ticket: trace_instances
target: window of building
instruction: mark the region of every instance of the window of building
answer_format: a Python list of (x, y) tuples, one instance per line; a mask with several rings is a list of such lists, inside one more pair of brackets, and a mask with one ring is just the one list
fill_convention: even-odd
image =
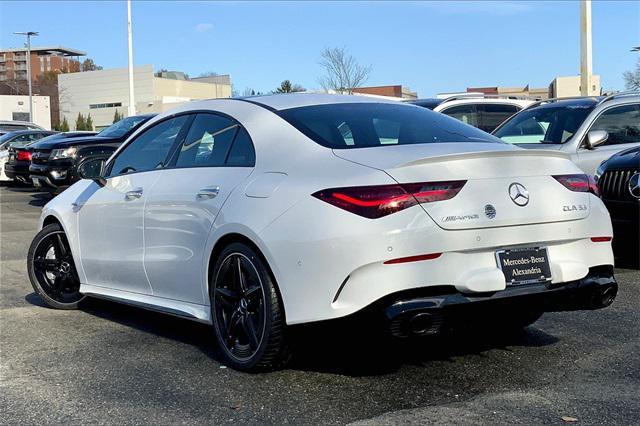
[(111, 108), (114, 107), (121, 107), (123, 103), (119, 102), (114, 102), (112, 103), (92, 104), (90, 104), (88, 108), (93, 109)]

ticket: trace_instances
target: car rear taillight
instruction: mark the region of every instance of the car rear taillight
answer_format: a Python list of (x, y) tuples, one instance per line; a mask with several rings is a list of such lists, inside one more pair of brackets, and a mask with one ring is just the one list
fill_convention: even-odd
[(569, 175), (557, 175), (553, 176), (555, 179), (568, 189), (572, 191), (579, 192), (590, 192), (597, 196), (600, 196), (600, 192), (597, 186), (595, 179), (591, 175), (581, 174), (571, 174)]
[(370, 186), (335, 188), (325, 189), (312, 194), (315, 197), (342, 209), (372, 219), (379, 218), (391, 214), (418, 204), (446, 200), (454, 197), (462, 188), (467, 181), (455, 181), (416, 183)]
[(16, 157), (17, 161), (31, 161), (31, 160), (32, 155), (30, 151), (19, 150), (21, 151), (17, 151), (17, 153)]

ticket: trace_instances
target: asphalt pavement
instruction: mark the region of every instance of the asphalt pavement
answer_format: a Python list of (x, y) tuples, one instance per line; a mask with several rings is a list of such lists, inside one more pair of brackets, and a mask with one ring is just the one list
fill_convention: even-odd
[(538, 322), (517, 335), (505, 336), (477, 333), (410, 341), (377, 340), (369, 335), (368, 324), (326, 324), (294, 328), (296, 357), (286, 370), (254, 375), (236, 372), (220, 364), (211, 328), (201, 324), (104, 301), (92, 301), (79, 311), (59, 311), (46, 308), (32, 290), (26, 273), (26, 254), (47, 196), (24, 187), (0, 187), (0, 424), (84, 423), (127, 424), (263, 423), (274, 424), (444, 424), (517, 423), (640, 424), (640, 271), (616, 269), (621, 292), (612, 306), (602, 311), (547, 313)]

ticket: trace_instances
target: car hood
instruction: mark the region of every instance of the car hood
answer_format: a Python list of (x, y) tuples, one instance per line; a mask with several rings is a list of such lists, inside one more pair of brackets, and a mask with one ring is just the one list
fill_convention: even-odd
[(606, 161), (606, 167), (611, 169), (626, 168), (637, 168), (640, 163), (640, 145), (620, 152), (614, 155), (607, 160)]
[(86, 137), (79, 137), (62, 139), (51, 141), (41, 142), (37, 142), (28, 146), (32, 149), (58, 149), (73, 146), (86, 145), (110, 143), (118, 143), (124, 140), (121, 138), (112, 138), (96, 136)]

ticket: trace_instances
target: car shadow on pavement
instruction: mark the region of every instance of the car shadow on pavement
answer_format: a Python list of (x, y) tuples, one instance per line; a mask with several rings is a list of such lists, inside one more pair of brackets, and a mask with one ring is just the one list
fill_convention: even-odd
[(512, 333), (498, 333), (494, 330), (486, 330), (472, 329), (451, 331), (435, 336), (403, 338), (390, 337), (379, 324), (370, 328), (356, 320), (351, 323), (340, 321), (330, 325), (318, 324), (303, 326), (293, 332), (297, 335), (294, 340), (295, 357), (289, 368), (308, 371), (338, 374), (357, 377), (362, 376), (372, 376), (392, 373), (407, 365), (426, 366), (435, 361), (452, 361), (455, 357), (469, 355), (478, 355), (490, 350), (512, 351), (511, 347), (540, 347), (556, 343), (560, 340), (532, 326)]
[[(428, 366), (431, 361), (452, 361), (456, 356), (477, 355), (490, 350), (510, 351), (515, 347), (539, 347), (555, 344), (559, 339), (532, 326), (524, 330), (510, 334), (500, 334), (467, 330), (451, 332), (441, 336), (403, 339), (394, 338), (381, 331), (378, 323), (360, 319), (330, 321), (308, 325), (290, 327), (290, 341), (294, 357), (286, 369), (344, 375), (354, 377), (385, 375), (395, 372), (404, 366)], [(211, 326), (192, 321), (105, 300), (90, 298), (82, 305), (82, 311), (97, 317), (193, 346), (217, 362), (221, 362)], [(40, 306), (44, 306), (33, 293), (26, 298), (28, 302)]]

